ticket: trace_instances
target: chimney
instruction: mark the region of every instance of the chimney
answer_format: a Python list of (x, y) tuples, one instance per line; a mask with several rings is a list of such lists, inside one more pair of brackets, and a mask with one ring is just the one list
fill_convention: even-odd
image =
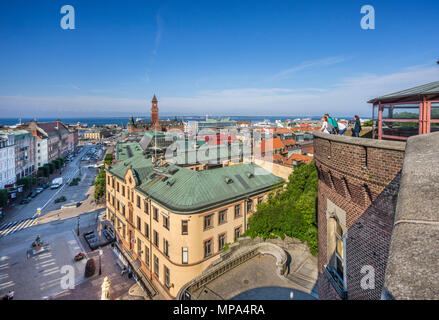
[(56, 123), (56, 129), (59, 130), (60, 125), (61, 121), (59, 120), (60, 119), (56, 120), (57, 125)]

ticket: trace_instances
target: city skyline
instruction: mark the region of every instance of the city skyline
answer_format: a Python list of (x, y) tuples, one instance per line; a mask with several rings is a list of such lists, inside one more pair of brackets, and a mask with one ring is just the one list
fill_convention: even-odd
[[(17, 2), (0, 4), (0, 69), (0, 107), (3, 117), (79, 117), (148, 115), (149, 102), (155, 93), (158, 97), (162, 115), (256, 115), (314, 116), (328, 112), (337, 116), (358, 115), (371, 116), (371, 107), (367, 101), (383, 94), (438, 80), (439, 68), (436, 64), (438, 45), (429, 41), (431, 32), (439, 27), (439, 3), (431, 1), (420, 1), (415, 3), (344, 1), (332, 5), (323, 1), (305, 2), (279, 2), (274, 5), (267, 2), (149, 2), (133, 1), (121, 3), (110, 2), (103, 4), (80, 1), (68, 2), (75, 10), (75, 30), (63, 30), (60, 26), (62, 1), (35, 3)], [(364, 15), (359, 11), (367, 3), (375, 8), (375, 30), (362, 30), (360, 23)], [(416, 46), (407, 46), (407, 42), (430, 44), (422, 51)]]

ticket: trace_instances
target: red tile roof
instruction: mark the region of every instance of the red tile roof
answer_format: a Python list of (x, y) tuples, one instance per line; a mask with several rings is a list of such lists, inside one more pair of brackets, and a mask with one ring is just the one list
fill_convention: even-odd
[(289, 165), (293, 165), (293, 161), (295, 161), (298, 163), (306, 163), (306, 164), (310, 163), (313, 159), (313, 157), (305, 155), (295, 154), (293, 154), (286, 160), (285, 164)]

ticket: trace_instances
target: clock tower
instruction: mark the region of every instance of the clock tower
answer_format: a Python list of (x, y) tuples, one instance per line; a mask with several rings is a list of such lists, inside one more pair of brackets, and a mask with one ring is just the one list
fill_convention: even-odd
[(151, 115), (151, 122), (158, 122), (158, 101), (154, 93), (154, 96), (152, 100)]

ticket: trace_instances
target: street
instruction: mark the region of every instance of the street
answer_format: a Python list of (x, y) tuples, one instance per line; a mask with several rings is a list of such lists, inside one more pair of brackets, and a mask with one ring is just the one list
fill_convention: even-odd
[[(24, 205), (20, 205), (7, 213), (0, 226), (0, 297), (10, 290), (15, 290), (15, 299), (47, 299), (66, 290), (65, 285), (65, 278), (67, 274), (73, 275), (69, 282), (76, 286), (84, 281), (84, 271), (86, 259), (76, 262), (72, 259), (77, 253), (90, 251), (80, 240), (77, 235), (78, 221), (80, 230), (95, 226), (99, 215), (105, 213), (105, 206), (95, 204), (94, 199), (94, 186), (92, 185), (98, 169), (92, 167), (94, 163), (80, 160), (83, 155), (94, 146), (85, 146), (81, 152), (63, 169), (62, 175), (64, 182), (62, 186), (54, 190), (46, 189), (29, 203)], [(44, 250), (37, 252), (31, 250), (32, 242), (39, 236), (45, 245)], [(81, 180), (78, 185), (72, 186), (65, 184), (80, 175)], [(71, 201), (75, 202), (80, 201), (80, 206), (61, 207)], [(64, 195), (68, 201), (56, 204), (54, 200)], [(42, 208), (41, 215), (36, 215), (36, 208)]]
[[(63, 185), (56, 189), (47, 188), (33, 199), (30, 203), (22, 205), (18, 205), (13, 209), (6, 213), (0, 224), (0, 239), (5, 236), (12, 233), (35, 224), (47, 214), (60, 210), (62, 206), (73, 202), (84, 201), (93, 196), (89, 191), (97, 173), (97, 168), (87, 168), (93, 164), (88, 161), (80, 161), (81, 157), (89, 151), (93, 146), (85, 146), (74, 160), (67, 164), (62, 171)], [(79, 176), (81, 179), (77, 186), (72, 186), (65, 184), (74, 178)], [(66, 197), (67, 201), (55, 204), (54, 200), (62, 196)], [(37, 208), (41, 208), (41, 214), (37, 215)]]

